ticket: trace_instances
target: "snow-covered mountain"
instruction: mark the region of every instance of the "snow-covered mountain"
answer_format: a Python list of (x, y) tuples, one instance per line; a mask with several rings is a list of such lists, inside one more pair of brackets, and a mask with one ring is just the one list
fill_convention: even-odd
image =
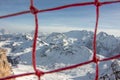
[[(68, 46), (72, 45), (79, 46), (84, 46), (92, 50), (93, 33), (94, 32), (88, 31), (82, 30), (84, 31), (73, 31), (62, 33), (58, 33), (44, 34), (40, 34), (38, 38), (38, 47), (41, 46), (45, 45), (43, 44), (54, 45), (67, 46), (68, 44)], [(27, 34), (19, 34), (15, 33), (17, 34), (2, 34), (0, 35), (0, 39), (1, 43), (5, 42), (5, 44), (0, 47), (5, 47), (9, 48), (8, 47), (12, 49), (12, 53), (20, 51), (20, 52), (23, 51), (22, 48), (26, 49), (28, 47), (32, 47), (33, 34), (25, 33)], [(97, 53), (104, 56), (109, 56), (107, 57), (111, 56), (116, 55), (120, 53), (120, 39), (116, 37), (115, 37), (112, 35), (108, 35), (108, 34), (104, 32), (100, 32), (99, 34), (98, 32), (97, 39)]]
[(9, 34), (9, 32), (8, 31), (4, 29), (0, 29), (0, 35)]
[[(51, 70), (67, 66), (91, 60), (93, 56), (92, 49), (93, 36), (93, 32), (84, 30), (82, 31), (73, 31), (62, 33), (54, 33), (48, 34), (40, 33), (37, 40), (37, 52), (36, 57), (37, 55), (37, 64), (40, 69), (49, 70)], [(13, 33), (15, 34), (10, 33), (8, 34), (0, 34), (0, 47), (3, 47), (8, 49), (9, 50), (8, 55), (19, 56), (20, 56), (20, 62), (28, 65), (31, 65), (31, 54), (32, 50), (33, 34), (31, 33)], [(108, 34), (104, 32), (101, 32), (97, 34), (97, 51), (98, 55), (100, 58), (109, 57), (115, 55), (120, 54), (120, 38), (115, 37), (112, 35), (108, 35)], [(94, 63), (93, 63), (82, 67), (74, 69), (71, 71), (66, 71), (63, 73), (58, 73), (63, 76), (64, 75), (68, 77), (63, 77), (59, 79), (60, 76), (57, 75), (59, 74), (54, 74), (58, 76), (57, 80), (93, 80), (94, 78), (95, 71), (95, 67)], [(113, 70), (111, 66), (114, 62), (120, 66), (119, 60), (114, 61), (114, 60), (110, 61), (100, 63), (100, 77), (107, 75), (110, 78), (113, 72)], [(56, 80), (56, 78), (54, 79), (50, 76), (46, 76), (45, 79)], [(18, 73), (16, 69), (15, 71), (17, 73)], [(111, 80), (113, 80), (116, 78), (112, 77), (113, 78), (115, 78)]]
[(111, 56), (115, 55), (120, 54), (120, 39), (117, 38), (112, 35), (109, 35), (103, 32), (101, 32), (98, 34), (97, 41), (98, 41), (97, 46), (97, 52), (102, 55), (107, 56)]

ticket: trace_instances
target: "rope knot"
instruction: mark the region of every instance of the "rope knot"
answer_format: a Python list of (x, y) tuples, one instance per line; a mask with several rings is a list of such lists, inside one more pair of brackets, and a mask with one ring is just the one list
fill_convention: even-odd
[(40, 77), (45, 74), (44, 73), (44, 72), (41, 71), (37, 69), (35, 74), (39, 77)]
[(95, 4), (96, 8), (97, 7), (101, 6), (101, 3), (97, 0), (96, 0), (94, 4)]
[(37, 14), (38, 13), (38, 9), (33, 6), (30, 6), (30, 10), (32, 14)]
[(100, 57), (94, 57), (93, 60), (94, 63), (98, 63), (100, 59), (98, 58)]

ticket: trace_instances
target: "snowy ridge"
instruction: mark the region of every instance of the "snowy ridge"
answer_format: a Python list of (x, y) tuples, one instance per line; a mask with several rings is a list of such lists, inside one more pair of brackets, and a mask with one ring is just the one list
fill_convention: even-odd
[[(37, 59), (37, 65), (40, 69), (47, 70), (51, 70), (67, 66), (91, 60), (93, 55), (92, 50), (92, 43), (93, 37), (93, 33), (94, 32), (82, 30), (84, 31), (72, 31), (63, 33), (59, 33), (43, 34), (43, 33), (38, 36), (37, 43), (37, 55), (36, 53)], [(28, 66), (27, 65), (31, 65), (31, 54), (33, 38), (33, 34), (31, 33), (27, 33), (23, 34), (19, 33), (14, 34), (11, 33), (7, 34), (1, 34), (0, 37), (0, 46), (6, 48), (10, 50), (8, 55), (19, 56), (20, 56), (21, 60), (20, 59), (21, 64), (26, 64), (24, 65), (18, 65), (23, 67), (23, 69), (20, 68), (14, 69), (14, 71), (17, 75), (17, 73), (25, 72), (29, 72), (29, 70), (25, 70), (24, 68)], [(52, 74), (58, 77), (55, 77), (55, 78), (49, 75), (44, 77), (43, 76), (43, 80), (67, 80), (94, 80), (95, 69), (95, 65), (92, 63), (85, 66), (71, 70), (54, 74)], [(108, 35), (107, 33), (101, 32), (97, 34), (97, 52), (99, 57), (101, 58), (108, 57), (119, 54), (120, 52), (120, 39), (115, 37), (112, 35)], [(108, 75), (113, 73), (113, 71), (111, 65), (114, 62), (119, 63), (118, 59), (117, 61), (112, 60), (112, 61), (103, 62), (99, 64), (100, 68), (100, 77), (104, 76), (106, 74)], [(30, 78), (26, 77), (28, 78), (24, 78), (21, 80), (30, 80)], [(34, 80), (37, 78), (33, 77), (32, 76), (32, 80)], [(29, 67), (29, 69), (33, 69), (30, 66)], [(114, 77), (112, 77), (112, 80), (114, 80)], [(22, 78), (18, 79), (19, 80)]]
[(100, 32), (98, 35), (97, 39), (98, 43), (97, 46), (98, 50), (97, 50), (99, 54), (106, 56), (110, 56), (117, 55), (120, 53), (120, 40), (113, 36), (114, 35), (109, 35), (103, 32)]

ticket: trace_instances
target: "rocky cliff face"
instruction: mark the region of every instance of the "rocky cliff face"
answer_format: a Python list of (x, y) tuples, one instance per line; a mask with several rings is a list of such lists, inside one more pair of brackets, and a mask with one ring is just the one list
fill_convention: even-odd
[[(7, 60), (6, 54), (6, 50), (0, 48), (0, 78), (7, 77), (5, 76), (10, 76), (12, 74), (12, 70)], [(7, 79), (10, 80), (15, 80), (13, 79)]]

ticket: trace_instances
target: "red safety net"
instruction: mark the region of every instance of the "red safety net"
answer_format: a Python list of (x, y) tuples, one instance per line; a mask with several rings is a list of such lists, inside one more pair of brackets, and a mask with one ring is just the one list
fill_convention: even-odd
[[(34, 70), (34, 72), (30, 73), (26, 73), (22, 74), (14, 75), (3, 78), (0, 78), (0, 80), (4, 80), (14, 78), (26, 76), (31, 75), (35, 75), (39, 78), (37, 79), (40, 80), (40, 78), (42, 75), (54, 73), (62, 71), (71, 69), (82, 66), (87, 64), (94, 63), (96, 64), (96, 73), (95, 80), (98, 80), (99, 78), (99, 67), (98, 62), (106, 61), (114, 59), (116, 59), (120, 58), (120, 54), (112, 57), (102, 59), (98, 59), (96, 55), (96, 36), (98, 27), (99, 17), (99, 10), (100, 6), (101, 6), (114, 3), (120, 3), (120, 0), (107, 1), (101, 2), (99, 0), (95, 0), (92, 2), (86, 2), (80, 3), (70, 4), (62, 6), (52, 8), (40, 10), (35, 7), (34, 5), (34, 1), (32, 0), (30, 0), (30, 10), (20, 12), (6, 15), (4, 16), (0, 16), (0, 19), (11, 17), (20, 15), (25, 14), (32, 13), (34, 15), (35, 21), (35, 29), (34, 38), (32, 52), (32, 63)], [(52, 11), (59, 10), (66, 8), (81, 6), (86, 6), (88, 5), (94, 5), (96, 8), (96, 21), (94, 33), (93, 42), (93, 59), (82, 63), (77, 64), (62, 68), (57, 69), (50, 71), (44, 72), (46, 71), (42, 71), (38, 69), (37, 70), (36, 63), (36, 45), (38, 34), (38, 16), (37, 14), (39, 13)]]

